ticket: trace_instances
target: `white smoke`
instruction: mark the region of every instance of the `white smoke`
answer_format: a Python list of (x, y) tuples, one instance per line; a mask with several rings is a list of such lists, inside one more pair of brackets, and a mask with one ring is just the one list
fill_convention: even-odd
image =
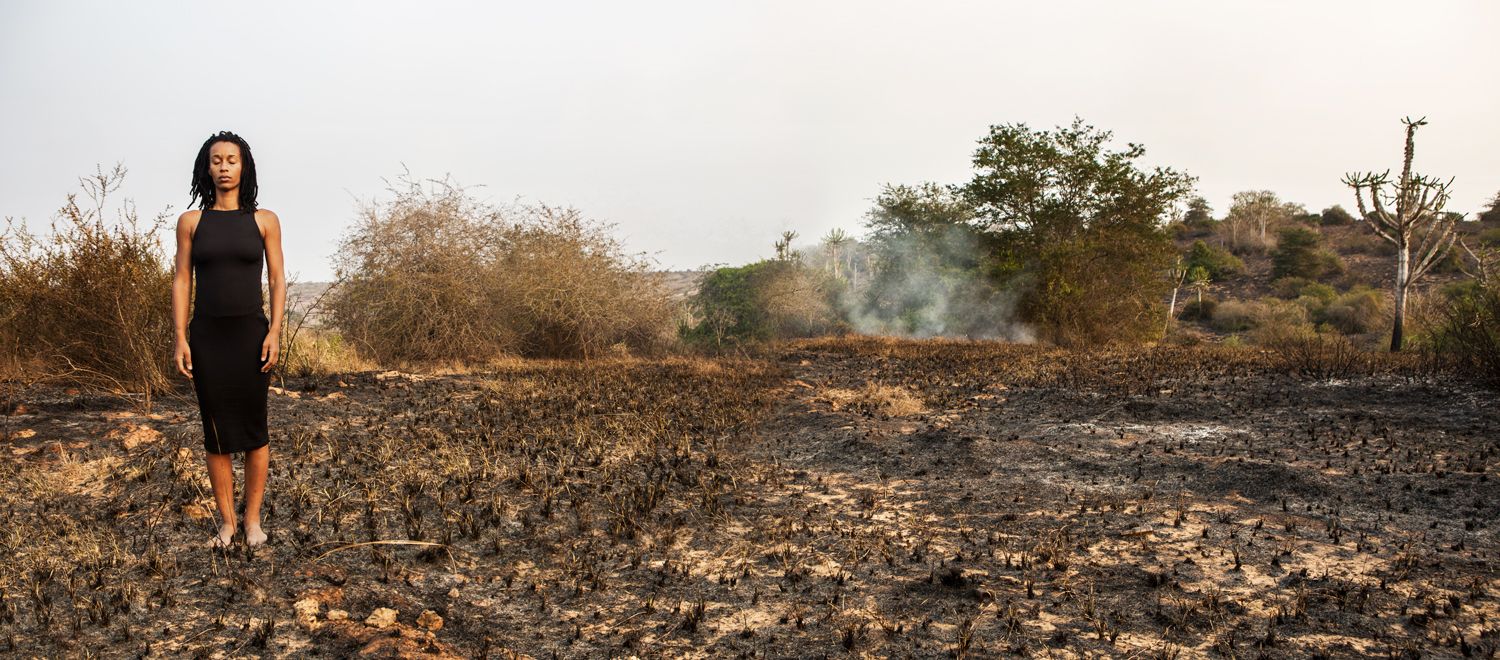
[(972, 233), (949, 228), (939, 235), (884, 237), (875, 242), (863, 241), (849, 247), (848, 267), (842, 269), (850, 282), (836, 302), (839, 314), (860, 334), (922, 338), (939, 337), (1000, 340), (1019, 343), (1032, 343), (1036, 337), (1031, 328), (1014, 316), (1018, 295), (1014, 290), (995, 287), (981, 271), (985, 254)]

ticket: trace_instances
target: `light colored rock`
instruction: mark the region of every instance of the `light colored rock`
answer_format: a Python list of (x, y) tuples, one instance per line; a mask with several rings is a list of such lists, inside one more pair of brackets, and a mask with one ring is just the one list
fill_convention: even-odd
[(330, 609), (327, 613), (326, 618), (330, 621), (340, 621), (348, 619), (348, 612), (341, 609)]
[(316, 599), (310, 598), (305, 598), (296, 602), (293, 607), (298, 622), (305, 627), (311, 629), (316, 629), (322, 624), (316, 619), (322, 605)]
[(164, 437), (162, 433), (148, 426), (137, 424), (127, 424), (110, 431), (106, 437), (110, 439), (120, 441), (124, 449), (128, 450), (133, 449), (141, 445), (158, 441)]
[(398, 614), (396, 610), (389, 608), (382, 607), (374, 610), (370, 616), (363, 623), (381, 629), (394, 625)]
[(430, 610), (424, 610), (417, 620), (417, 624), (422, 627), (432, 631), (436, 631), (442, 628), (444, 622), (441, 616)]
[(447, 595), (450, 598), (458, 598), (460, 595), (460, 593), (456, 586), (455, 588), (451, 588)]

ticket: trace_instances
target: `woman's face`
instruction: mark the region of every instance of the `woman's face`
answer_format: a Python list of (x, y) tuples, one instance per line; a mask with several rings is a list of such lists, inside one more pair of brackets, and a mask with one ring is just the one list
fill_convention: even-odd
[(236, 143), (221, 141), (211, 144), (209, 158), (209, 170), (214, 179), (217, 190), (221, 193), (226, 193), (234, 190), (239, 186), (242, 168), (240, 150)]

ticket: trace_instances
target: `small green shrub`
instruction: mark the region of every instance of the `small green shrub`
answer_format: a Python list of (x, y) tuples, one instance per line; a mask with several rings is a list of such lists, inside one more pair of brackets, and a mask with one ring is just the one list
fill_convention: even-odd
[(1454, 358), (1466, 370), (1479, 376), (1493, 385), (1500, 386), (1500, 285), (1483, 286), (1478, 281), (1470, 280), (1445, 287), (1440, 298), (1436, 301), (1425, 331), (1418, 340), (1430, 349)]
[(1188, 252), (1186, 260), (1186, 267), (1202, 267), (1214, 281), (1221, 281), (1242, 274), (1245, 270), (1245, 264), (1241, 259), (1222, 248), (1212, 246), (1201, 240), (1197, 240), (1193, 243)]
[(1379, 256), (1394, 256), (1396, 249), (1392, 243), (1372, 233), (1359, 233), (1344, 238), (1339, 244), (1342, 251), (1349, 253)]
[(1277, 279), (1272, 284), (1273, 290), (1278, 297), (1285, 299), (1294, 299), (1305, 296), (1312, 297), (1326, 303), (1337, 297), (1337, 292), (1332, 286), (1301, 277), (1294, 276)]

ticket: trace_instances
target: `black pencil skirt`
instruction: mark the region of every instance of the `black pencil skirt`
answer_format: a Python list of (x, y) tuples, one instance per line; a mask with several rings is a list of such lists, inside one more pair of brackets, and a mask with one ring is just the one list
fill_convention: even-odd
[(269, 321), (261, 311), (252, 314), (231, 316), (193, 316), (188, 327), (188, 341), (191, 354), (193, 381), (203, 426), (205, 451), (215, 454), (229, 454), (259, 448), (268, 444), (267, 403), (270, 373), (261, 371), (262, 362), (260, 356), (263, 342), (270, 329)]

